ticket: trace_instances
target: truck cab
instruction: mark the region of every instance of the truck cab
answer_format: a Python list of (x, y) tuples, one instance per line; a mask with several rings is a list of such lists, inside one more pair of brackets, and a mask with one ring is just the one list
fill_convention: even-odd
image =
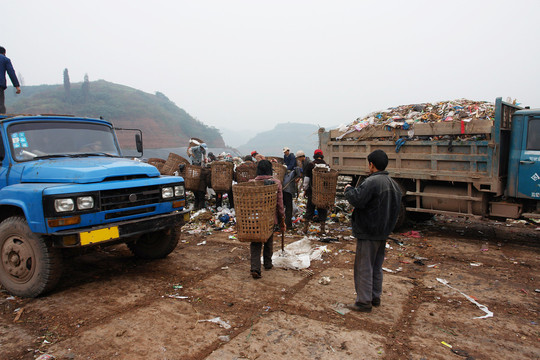
[(51, 290), (60, 278), (63, 249), (102, 246), (125, 242), (135, 256), (148, 259), (163, 258), (175, 249), (178, 240), (177, 231), (189, 216), (185, 208), (184, 178), (171, 176), (162, 176), (154, 166), (135, 160), (123, 158), (114, 127), (106, 120), (66, 116), (11, 116), (0, 118), (0, 283), (12, 294), (25, 297), (34, 297)]

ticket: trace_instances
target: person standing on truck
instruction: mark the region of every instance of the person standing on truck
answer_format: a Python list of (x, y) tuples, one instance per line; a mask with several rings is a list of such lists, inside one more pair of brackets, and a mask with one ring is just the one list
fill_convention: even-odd
[(303, 186), (305, 196), (307, 200), (306, 205), (306, 211), (304, 217), (304, 225), (303, 232), (307, 234), (309, 227), (309, 222), (313, 220), (315, 213), (316, 209), (318, 213), (318, 219), (321, 224), (321, 234), (325, 234), (325, 229), (327, 214), (327, 209), (323, 208), (316, 208), (312, 201), (313, 168), (318, 167), (329, 167), (324, 160), (324, 156), (322, 150), (318, 149), (314, 151), (314, 161), (309, 163), (306, 167), (304, 175)]
[(380, 298), (382, 291), (383, 273), (382, 266), (385, 254), (386, 240), (394, 228), (400, 211), (402, 195), (399, 185), (392, 179), (385, 170), (388, 164), (388, 156), (383, 150), (375, 150), (368, 155), (368, 161), (370, 175), (356, 188), (349, 184), (344, 189), (345, 198), (354, 208), (352, 216), (352, 232), (357, 241), (354, 268), (354, 279), (356, 294), (356, 302), (346, 306), (351, 310), (363, 312), (371, 312), (373, 306), (379, 306), (381, 302)]
[[(262, 181), (278, 184), (277, 195), (277, 200), (274, 223), (279, 225), (281, 231), (285, 232), (284, 211), (282, 192), (282, 186), (281, 182), (273, 177), (273, 170), (271, 162), (267, 160), (260, 160), (257, 165), (257, 176), (250, 181)], [(263, 248), (263, 243), (259, 242), (250, 242), (250, 250), (251, 274), (254, 279), (258, 279), (261, 278), (261, 248)], [(273, 233), (264, 244), (263, 255), (263, 263), (265, 270), (269, 270), (273, 268), (272, 260), (273, 248)]]
[(18, 80), (10, 59), (6, 57), (6, 49), (0, 46), (0, 114), (6, 114), (5, 99), (5, 95), (4, 93), (7, 88), (6, 71), (13, 85), (16, 89), (16, 94), (21, 94), (20, 84)]

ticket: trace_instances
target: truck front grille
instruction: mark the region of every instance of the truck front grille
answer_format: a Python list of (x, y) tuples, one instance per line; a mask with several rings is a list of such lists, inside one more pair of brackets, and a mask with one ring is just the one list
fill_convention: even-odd
[(147, 186), (149, 187), (144, 187), (121, 189), (101, 191), (100, 195), (102, 211), (112, 210), (159, 203), (161, 200), (161, 190), (159, 186)]

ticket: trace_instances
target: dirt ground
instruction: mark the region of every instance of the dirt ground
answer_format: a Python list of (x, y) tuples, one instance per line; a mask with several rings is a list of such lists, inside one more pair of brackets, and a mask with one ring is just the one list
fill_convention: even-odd
[[(540, 359), (540, 275), (540, 234), (535, 225), (489, 221), (473, 221), (438, 218), (425, 223), (414, 225), (393, 235), (388, 244), (381, 306), (370, 313), (350, 313), (342, 305), (354, 301), (353, 270), (355, 243), (347, 223), (331, 223), (329, 235), (320, 238), (313, 227), (311, 234), (312, 246), (327, 246), (328, 250), (306, 270), (286, 270), (277, 268), (263, 272), (263, 279), (253, 280), (249, 273), (249, 244), (228, 238), (235, 233), (216, 231), (190, 234), (184, 230), (177, 249), (165, 259), (157, 261), (136, 260), (123, 244), (67, 260), (63, 278), (54, 293), (35, 299), (12, 298), (6, 291), (0, 292), (0, 359), (34, 359), (45, 353), (59, 359), (417, 359)], [(286, 234), (285, 244), (302, 239), (302, 235), (293, 231)], [(281, 239), (276, 237), (274, 250), (280, 251)], [(331, 282), (325, 285), (319, 282), (324, 277), (329, 277)], [(332, 238), (329, 244), (318, 240)]]

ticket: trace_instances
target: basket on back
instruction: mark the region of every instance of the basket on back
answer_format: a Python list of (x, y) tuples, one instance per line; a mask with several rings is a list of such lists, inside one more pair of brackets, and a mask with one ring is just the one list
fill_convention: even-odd
[(202, 168), (201, 166), (187, 164), (184, 169), (183, 175), (184, 179), (185, 187), (186, 190), (194, 191), (198, 191), (201, 178)]
[(240, 183), (246, 182), (256, 177), (257, 167), (257, 163), (252, 162), (248, 162), (240, 165), (236, 167), (235, 172), (235, 177), (237, 182)]
[(159, 158), (149, 158), (148, 160), (148, 164), (155, 166), (161, 174), (161, 172), (163, 167), (166, 162), (166, 160)]
[(233, 185), (233, 192), (235, 208), (237, 237), (240, 241), (249, 242), (265, 242), (271, 236), (273, 232), (277, 201), (277, 192), (278, 184), (264, 185), (264, 181), (250, 181)]
[[(182, 164), (187, 165), (191, 163), (186, 159), (174, 153), (170, 153), (166, 161), (163, 165), (160, 171), (161, 175), (174, 175), (175, 171), (179, 171), (179, 165)], [(179, 175), (183, 175), (183, 173)]]
[(225, 161), (215, 161), (211, 163), (211, 186), (214, 191), (230, 191), (232, 184), (234, 167), (233, 163)]
[(334, 205), (337, 185), (338, 171), (332, 169), (315, 167), (313, 170), (312, 201), (315, 206), (319, 208), (330, 208)]
[(273, 173), (273, 177), (279, 180), (283, 183), (284, 178), (287, 170), (287, 167), (284, 165), (274, 162), (272, 162)]

